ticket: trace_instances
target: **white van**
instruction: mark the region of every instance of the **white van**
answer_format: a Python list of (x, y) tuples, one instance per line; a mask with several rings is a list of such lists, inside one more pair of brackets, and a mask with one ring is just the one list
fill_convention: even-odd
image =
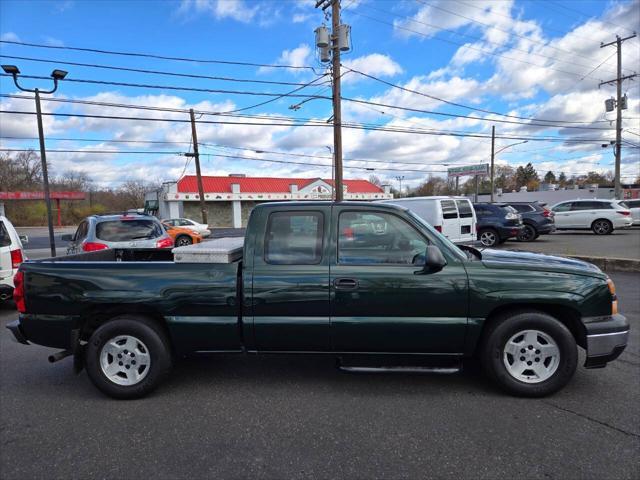
[(445, 196), (432, 196), (430, 197), (412, 197), (381, 201), (381, 203), (390, 203), (402, 206), (409, 209), (431, 225), (454, 243), (473, 243), (476, 239), (476, 215), (471, 202), (467, 197)]
[(12, 296), (14, 287), (13, 278), (20, 264), (25, 258), (23, 250), (22, 240), (27, 241), (26, 237), (20, 238), (20, 237), (11, 223), (6, 217), (0, 215), (0, 301), (9, 300)]

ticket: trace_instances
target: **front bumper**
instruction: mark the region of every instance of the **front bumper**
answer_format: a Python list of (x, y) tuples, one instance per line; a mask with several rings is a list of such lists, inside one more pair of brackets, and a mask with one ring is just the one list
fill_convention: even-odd
[(587, 368), (602, 368), (609, 362), (614, 360), (625, 350), (628, 340), (630, 327), (628, 320), (622, 315), (616, 314), (610, 316), (586, 319), (584, 319), (586, 330), (586, 345), (587, 355), (584, 366)]

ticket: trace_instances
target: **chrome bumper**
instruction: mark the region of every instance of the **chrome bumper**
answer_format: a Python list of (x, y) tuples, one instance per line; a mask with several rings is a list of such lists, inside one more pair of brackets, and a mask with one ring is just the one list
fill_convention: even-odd
[(600, 368), (606, 366), (607, 363), (616, 359), (624, 350), (628, 342), (629, 334), (629, 324), (626, 318), (621, 315), (617, 314), (609, 317), (605, 317), (596, 319), (592, 322), (585, 323), (587, 331), (586, 340), (586, 345), (587, 355), (584, 366), (587, 368)]

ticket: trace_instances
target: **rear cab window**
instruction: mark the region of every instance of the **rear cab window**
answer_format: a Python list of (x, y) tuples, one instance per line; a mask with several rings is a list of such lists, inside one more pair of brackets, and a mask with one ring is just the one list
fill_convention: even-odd
[(312, 265), (319, 264), (322, 259), (324, 232), (324, 216), (322, 212), (317, 211), (291, 211), (287, 212), (274, 212), (269, 215), (265, 237), (265, 260), (267, 264), (282, 265)]
[(109, 220), (97, 223), (96, 228), (96, 238), (109, 242), (118, 242), (135, 240), (152, 239), (162, 236), (163, 232), (158, 223), (152, 220), (140, 219), (134, 219), (130, 220)]

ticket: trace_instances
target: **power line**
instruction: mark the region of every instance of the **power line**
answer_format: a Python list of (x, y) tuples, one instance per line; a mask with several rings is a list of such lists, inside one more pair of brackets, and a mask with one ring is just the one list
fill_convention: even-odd
[(11, 59), (54, 64), (76, 66), (92, 68), (148, 74), (171, 76), (176, 77), (200, 79), (220, 81), (267, 84), (276, 85), (299, 86), (304, 86), (305, 84), (301, 83), (277, 81), (247, 79), (228, 77), (181, 73), (177, 72), (154, 70), (116, 66), (65, 61), (29, 57), (15, 56), (0, 54), (0, 57)]
[[(576, 13), (580, 15), (585, 18), (591, 19), (593, 16), (588, 15), (578, 10), (564, 5), (556, 1), (548, 1), (553, 5), (560, 7), (568, 11)], [(602, 19), (597, 20), (603, 23), (606, 23), (617, 28), (621, 28), (630, 32), (634, 31), (628, 28)]]
[[(374, 125), (366, 125), (355, 123), (343, 123), (342, 127), (347, 128), (361, 130), (441, 136), (449, 136), (483, 138), (492, 138), (488, 135), (476, 133), (453, 133), (446, 131), (409, 129), (397, 127), (386, 127)], [(120, 120), (166, 122), (175, 123), (188, 123), (191, 121), (184, 119), (175, 119), (144, 117), (136, 117), (82, 114), (52, 113), (42, 113), (43, 116), (53, 116)], [(211, 124), (248, 125), (267, 127), (285, 126), (292, 127), (332, 127), (325, 122), (309, 123), (291, 123), (238, 122), (199, 120), (196, 123)], [(495, 137), (500, 139), (542, 141), (556, 141), (574, 143), (601, 143), (603, 139), (581, 138), (541, 137), (531, 136), (501, 135)], [(35, 115), (35, 112), (6, 110), (0, 110), (0, 113), (23, 115)]]
[(189, 62), (211, 64), (221, 64), (241, 66), (279, 68), (303, 70), (302, 69), (315, 71), (314, 67), (310, 66), (303, 66), (285, 65), (244, 62), (221, 60), (203, 59), (167, 56), (156, 54), (136, 52), (129, 52), (80, 47), (49, 45), (7, 40), (0, 40), (0, 43), (10, 44), (30, 47), (61, 50), (78, 51), (103, 54), (133, 57), (140, 57), (174, 61)]
[[(454, 106), (474, 111), (511, 118), (525, 120), (540, 122), (549, 122), (565, 124), (587, 124), (607, 122), (609, 121), (595, 121), (597, 122), (577, 121), (553, 120), (516, 116), (488, 110), (474, 107), (450, 101), (422, 92), (404, 87), (384, 80), (369, 74), (348, 67), (344, 67), (351, 71), (394, 88), (410, 93), (422, 96)], [(585, 128), (583, 127), (567, 127), (570, 128)], [(533, 124), (527, 123), (528, 126)]]
[[(67, 78), (63, 79), (59, 79), (59, 81), (79, 83), (121, 86), (135, 88), (170, 90), (197, 92), (237, 95), (262, 96), (275, 97), (281, 98), (285, 96), (300, 98), (332, 99), (329, 97), (301, 95), (286, 93), (257, 92), (253, 91), (243, 91), (216, 89), (201, 88), (169, 85), (145, 84), (98, 80), (89, 79)], [(50, 80), (50, 77), (26, 75), (20, 75), (21, 78), (46, 80)], [(0, 76), (7, 77), (11, 77), (12, 75), (2, 73)]]

